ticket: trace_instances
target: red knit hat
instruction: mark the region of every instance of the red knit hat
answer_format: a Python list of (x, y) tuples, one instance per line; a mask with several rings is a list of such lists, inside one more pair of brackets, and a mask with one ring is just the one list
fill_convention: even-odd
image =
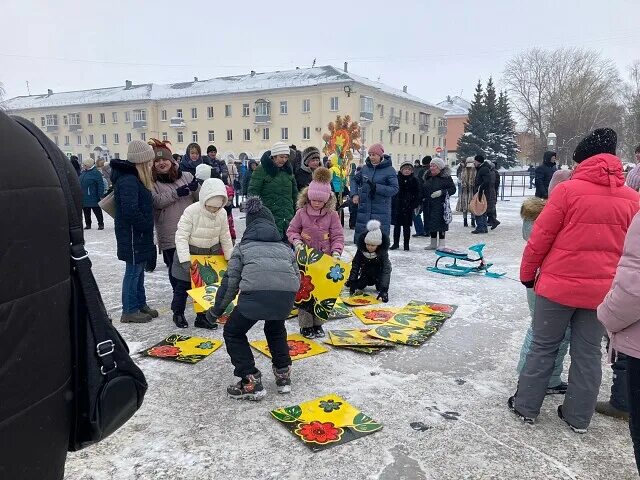
[(383, 145), (379, 143), (375, 143), (369, 147), (368, 152), (370, 154), (375, 154), (381, 156), (385, 155), (384, 154), (384, 149)]
[(307, 192), (308, 200), (315, 200), (324, 202), (328, 201), (331, 195), (331, 188), (330, 184), (332, 176), (331, 172), (327, 168), (319, 167), (313, 172), (313, 179), (309, 185)]

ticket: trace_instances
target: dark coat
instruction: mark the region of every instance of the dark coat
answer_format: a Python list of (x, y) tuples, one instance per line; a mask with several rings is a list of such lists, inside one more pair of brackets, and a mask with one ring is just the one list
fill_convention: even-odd
[(81, 173), (79, 178), (83, 194), (83, 207), (97, 207), (104, 194), (105, 183), (102, 174), (96, 167), (92, 167), (92, 168)]
[(248, 190), (253, 171), (251, 168), (251, 164), (258, 165), (258, 162), (255, 160), (250, 160), (248, 164), (247, 168), (242, 178), (242, 192), (243, 196), (247, 196), (248, 194)]
[[(71, 382), (70, 309), (71, 299), (69, 243), (66, 202), (57, 175), (39, 142), (25, 129), (0, 110), (0, 229), (3, 233), (0, 237), (1, 264), (4, 274), (0, 282), (0, 470), (0, 478), (21, 480), (62, 479), (67, 451), (71, 418)], [(66, 175), (79, 219), (81, 215), (82, 195), (77, 175), (68, 161)], [(54, 143), (48, 140), (48, 149), (57, 149)]]
[(495, 177), (496, 175), (495, 171), (485, 160), (476, 170), (476, 177), (474, 187), (474, 194), (478, 192), (480, 197), (485, 196), (487, 201), (487, 210), (490, 211), (496, 204), (497, 200), (495, 183), (496, 181)]
[[(425, 232), (440, 232), (448, 230), (448, 226), (444, 220), (444, 206), (446, 198), (445, 192), (450, 196), (455, 194), (456, 188), (451, 176), (451, 170), (446, 166), (436, 177), (431, 176), (430, 170), (426, 172), (424, 177), (423, 200), (424, 217), (426, 221), (425, 226)], [(443, 194), (435, 198), (431, 198), (431, 194), (440, 190)]]
[(312, 171), (307, 165), (301, 164), (299, 170), (295, 171), (295, 175), (296, 183), (298, 191), (301, 191), (303, 188), (308, 187), (312, 180)]
[(390, 241), (389, 236), (383, 233), (382, 238), (382, 244), (377, 248), (376, 252), (377, 256), (373, 259), (365, 257), (364, 252), (367, 252), (365, 241), (365, 237), (368, 232), (365, 231), (358, 239), (357, 247), (358, 249), (352, 262), (352, 266), (349, 278), (346, 284), (348, 286), (355, 284), (360, 279), (367, 279), (367, 285), (376, 285), (379, 292), (388, 292), (392, 267), (389, 257), (389, 253)]
[(423, 187), (424, 181), (424, 177), (425, 173), (429, 170), (428, 166), (421, 166), (423, 165), (416, 167), (415, 166), (413, 174), (414, 176), (418, 181), (418, 183), (421, 190)]
[[(391, 220), (391, 202), (393, 197), (399, 190), (396, 172), (392, 165), (391, 157), (384, 155), (380, 164), (374, 167), (368, 157), (365, 164), (360, 171), (355, 175), (351, 190), (352, 197), (358, 195), (359, 199), (354, 241), (357, 241), (362, 233), (366, 232), (366, 223), (373, 218), (381, 222), (383, 233), (389, 235)], [(376, 185), (375, 193), (372, 192), (368, 180)]]
[(115, 159), (110, 162), (112, 170), (112, 175), (111, 179), (114, 187), (114, 198), (116, 207), (115, 218), (115, 232), (117, 244), (117, 255), (119, 259), (128, 263), (138, 264), (147, 262), (157, 257), (156, 248), (154, 244), (153, 233), (154, 222), (153, 217), (153, 202), (152, 193), (142, 183), (139, 179), (135, 165), (125, 160)]
[(421, 199), (421, 191), (418, 180), (412, 175), (406, 176), (399, 172), (397, 175), (398, 179), (399, 191), (393, 198), (392, 203), (392, 223), (397, 226), (404, 225), (412, 225), (414, 214), (414, 209), (420, 205)]
[(542, 164), (535, 169), (535, 188), (536, 186), (535, 196), (540, 198), (547, 199), (548, 197), (548, 189), (554, 172), (557, 170), (556, 163), (551, 160), (555, 155), (555, 153), (549, 151), (544, 153), (544, 160)]

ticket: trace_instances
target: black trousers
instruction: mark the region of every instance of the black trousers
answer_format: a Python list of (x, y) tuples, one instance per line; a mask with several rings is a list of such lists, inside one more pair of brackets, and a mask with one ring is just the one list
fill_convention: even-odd
[(376, 291), (381, 291), (379, 283), (379, 279), (376, 276), (367, 274), (366, 273), (357, 278), (354, 282), (350, 282), (350, 286), (352, 286), (358, 290), (362, 290), (369, 286), (375, 285)]
[(171, 305), (171, 308), (174, 314), (180, 314), (184, 315), (188, 295), (187, 291), (191, 289), (191, 283), (179, 279), (173, 278), (174, 282), (173, 291), (173, 297)]
[[(255, 366), (255, 361), (246, 334), (258, 321), (243, 316), (236, 307), (232, 312), (229, 319), (224, 327), (223, 335), (228, 353), (234, 366), (234, 375), (243, 379), (248, 375), (260, 372)], [(264, 321), (264, 331), (272, 359), (273, 366), (278, 369), (291, 365), (291, 361), (287, 339), (287, 332), (285, 326), (285, 319), (281, 320)]]
[(403, 229), (403, 235), (404, 247), (408, 249), (411, 236), (411, 224), (403, 225), (395, 224), (393, 234), (393, 242), (396, 246), (399, 244), (400, 234), (400, 230)]
[(83, 207), (83, 212), (86, 226), (89, 227), (91, 226), (91, 214), (92, 210), (96, 218), (99, 226), (104, 226), (103, 214), (102, 210), (99, 206), (97, 207)]
[(629, 423), (631, 436), (633, 443), (637, 468), (640, 475), (640, 359), (635, 357), (627, 356), (627, 365), (628, 393), (630, 420)]
[(438, 237), (441, 239), (445, 239), (446, 233), (445, 231), (441, 231), (437, 232), (430, 232), (430, 238), (434, 238), (434, 239)]
[(173, 291), (175, 291), (176, 283), (177, 280), (172, 276), (172, 269), (173, 259), (176, 251), (175, 247), (170, 249), (162, 250), (163, 260), (168, 269), (169, 280)]
[(614, 407), (625, 412), (629, 412), (628, 384), (627, 377), (628, 360), (629, 358), (627, 355), (617, 352), (616, 356), (616, 360), (611, 366), (613, 373), (613, 379), (611, 387), (610, 404)]

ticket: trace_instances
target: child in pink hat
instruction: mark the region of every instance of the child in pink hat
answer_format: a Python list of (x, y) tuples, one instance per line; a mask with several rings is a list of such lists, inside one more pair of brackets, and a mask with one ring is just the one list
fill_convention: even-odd
[[(308, 187), (300, 192), (297, 202), (297, 211), (287, 230), (287, 237), (297, 251), (306, 246), (322, 252), (335, 258), (339, 258), (344, 248), (344, 234), (336, 208), (336, 198), (332, 193), (330, 184), (332, 176), (331, 172), (323, 167), (318, 167), (313, 174), (313, 179)], [(298, 315), (301, 334), (307, 338), (324, 337), (323, 320), (300, 307)]]

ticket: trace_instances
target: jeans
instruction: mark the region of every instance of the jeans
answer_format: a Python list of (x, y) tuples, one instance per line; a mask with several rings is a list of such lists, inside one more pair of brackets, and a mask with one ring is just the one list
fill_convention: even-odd
[(418, 215), (414, 215), (414, 217), (413, 221), (416, 234), (417, 235), (424, 235), (425, 231), (423, 222), (421, 214), (416, 214)]
[(640, 359), (631, 356), (627, 356), (628, 368), (627, 367), (628, 381), (628, 391), (630, 419), (629, 423), (631, 436), (633, 443), (637, 468), (640, 475)]
[(609, 403), (615, 408), (625, 412), (629, 412), (628, 386), (627, 371), (630, 357), (618, 352), (616, 361), (612, 364), (613, 376), (613, 380), (611, 388), (611, 394)]
[(144, 271), (145, 263), (141, 263), (135, 264), (127, 262), (122, 286), (122, 298), (123, 314), (128, 314), (137, 312), (146, 305), (146, 297), (144, 285)]
[(83, 207), (83, 211), (86, 227), (90, 227), (92, 223), (91, 214), (92, 210), (96, 218), (99, 226), (104, 226), (104, 222), (102, 209), (98, 206), (99, 207)]
[[(234, 375), (241, 378), (260, 372), (255, 366), (255, 360), (247, 338), (246, 334), (258, 321), (243, 316), (236, 307), (232, 312), (228, 321), (224, 326), (223, 335), (227, 351), (234, 366)], [(278, 369), (284, 368), (291, 365), (291, 361), (287, 339), (287, 332), (285, 326), (285, 319), (281, 320), (270, 320), (264, 322), (264, 331), (272, 359), (273, 366)]]
[(488, 218), (486, 213), (484, 214), (479, 216), (475, 216), (476, 224), (476, 230), (484, 233), (488, 232)]

